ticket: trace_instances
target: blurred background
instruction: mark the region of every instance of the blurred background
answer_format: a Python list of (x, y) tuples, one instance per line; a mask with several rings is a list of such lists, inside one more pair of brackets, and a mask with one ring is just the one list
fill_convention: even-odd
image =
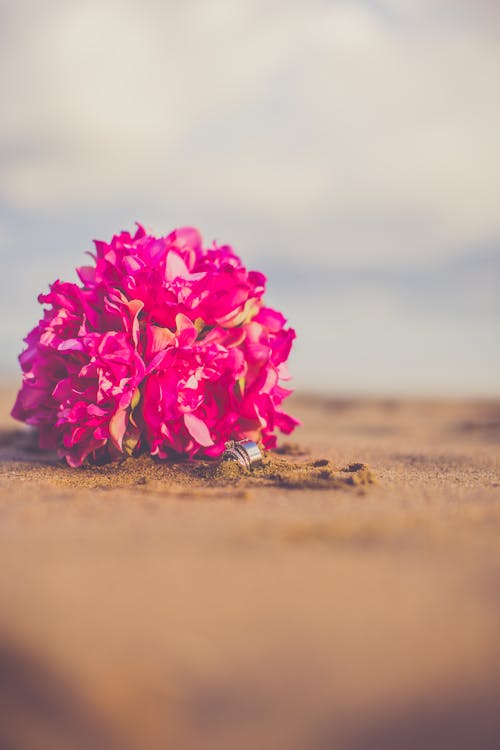
[(23, 337), (41, 315), (35, 296), (57, 277), (71, 281), (94, 237), (104, 239), (139, 220), (159, 234), (185, 224), (200, 226), (206, 241), (230, 242), (248, 265), (269, 275), (268, 303), (283, 309), (298, 333), (293, 368), (295, 385), (305, 390), (356, 394), (493, 395), (500, 381), (500, 6), (496, 0), (182, 0), (42, 0), (0, 1), (0, 116), (1, 377), (18, 378), (16, 359)]

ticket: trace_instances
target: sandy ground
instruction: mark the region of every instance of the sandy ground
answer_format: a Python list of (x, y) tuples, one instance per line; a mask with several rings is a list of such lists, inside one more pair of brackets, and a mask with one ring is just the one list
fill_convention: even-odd
[(70, 471), (33, 451), (25, 435), (6, 415), (13, 393), (5, 389), (1, 397), (0, 468), (0, 750), (180, 750), (194, 748), (337, 750), (498, 749), (500, 741), (500, 402), (374, 401), (296, 398), (293, 407), (305, 426), (294, 437), (305, 454), (279, 458), (310, 466), (322, 458), (338, 469), (364, 462), (377, 477), (376, 483), (331, 471), (332, 480), (296, 487), (245, 479), (221, 482), (216, 477), (188, 482), (182, 468), (161, 469), (143, 462), (139, 469)]

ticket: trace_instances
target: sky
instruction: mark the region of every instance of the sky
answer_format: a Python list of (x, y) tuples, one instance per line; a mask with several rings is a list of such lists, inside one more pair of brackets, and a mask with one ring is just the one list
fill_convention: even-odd
[(500, 8), (495, 0), (178, 0), (105, 0), (80, 2), (53, 0), (0, 0), (0, 243), (2, 265), (0, 334), (4, 355), (0, 364), (2, 377), (14, 377), (22, 338), (41, 316), (35, 296), (56, 278), (72, 279), (94, 237), (105, 239), (138, 220), (160, 234), (182, 225), (198, 225), (207, 240), (231, 243), (249, 267), (262, 269), (269, 278), (267, 302), (283, 309), (298, 334), (292, 365), (297, 388), (333, 393), (467, 395), (497, 395), (500, 377)]

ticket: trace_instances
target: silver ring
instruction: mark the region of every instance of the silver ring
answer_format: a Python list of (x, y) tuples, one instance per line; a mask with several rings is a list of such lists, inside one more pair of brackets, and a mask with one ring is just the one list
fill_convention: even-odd
[(234, 461), (249, 470), (252, 465), (261, 461), (263, 457), (259, 447), (255, 442), (247, 439), (238, 441), (230, 440), (225, 443), (225, 449), (220, 459), (226, 461)]

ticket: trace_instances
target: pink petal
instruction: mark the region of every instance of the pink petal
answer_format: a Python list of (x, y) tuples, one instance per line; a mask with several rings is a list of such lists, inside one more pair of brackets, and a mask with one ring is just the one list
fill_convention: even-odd
[(207, 425), (198, 417), (191, 413), (184, 413), (184, 422), (187, 429), (190, 434), (197, 443), (205, 447), (213, 445), (214, 443), (210, 435)]
[(69, 350), (82, 351), (84, 347), (82, 341), (78, 339), (68, 339), (60, 343), (57, 347), (59, 351), (65, 351)]
[(195, 342), (198, 335), (198, 330), (194, 324), (186, 315), (179, 313), (176, 317), (177, 337), (178, 335), (179, 345), (183, 347), (190, 346)]
[(166, 239), (170, 243), (174, 244), (179, 248), (191, 248), (198, 250), (201, 248), (202, 240), (200, 233), (196, 228), (190, 227), (181, 227), (170, 233)]
[(118, 410), (112, 417), (109, 424), (109, 431), (113, 442), (120, 451), (122, 450), (123, 437), (127, 426), (128, 419), (127, 410)]
[(135, 299), (128, 302), (127, 305), (132, 315), (132, 334), (134, 342), (137, 346), (139, 338), (139, 322), (138, 317), (144, 306), (144, 303), (139, 300)]
[(278, 365), (278, 371), (279, 379), (286, 381), (290, 380), (291, 376), (289, 372), (287, 362), (283, 362)]
[(177, 278), (187, 278), (189, 275), (189, 271), (183, 259), (175, 252), (171, 250), (167, 255), (166, 264), (166, 281), (172, 281)]
[(147, 328), (147, 352), (148, 356), (152, 356), (165, 349), (172, 344), (175, 337), (175, 335), (170, 329), (157, 326), (151, 326)]
[(126, 271), (130, 274), (132, 274), (137, 271), (141, 269), (143, 265), (139, 260), (139, 259), (133, 256), (129, 255), (123, 258), (123, 265)]
[[(175, 318), (177, 331), (180, 333), (185, 330), (189, 330), (195, 327), (193, 322), (186, 315), (182, 313), (178, 313)], [(197, 329), (196, 332), (197, 334)]]

